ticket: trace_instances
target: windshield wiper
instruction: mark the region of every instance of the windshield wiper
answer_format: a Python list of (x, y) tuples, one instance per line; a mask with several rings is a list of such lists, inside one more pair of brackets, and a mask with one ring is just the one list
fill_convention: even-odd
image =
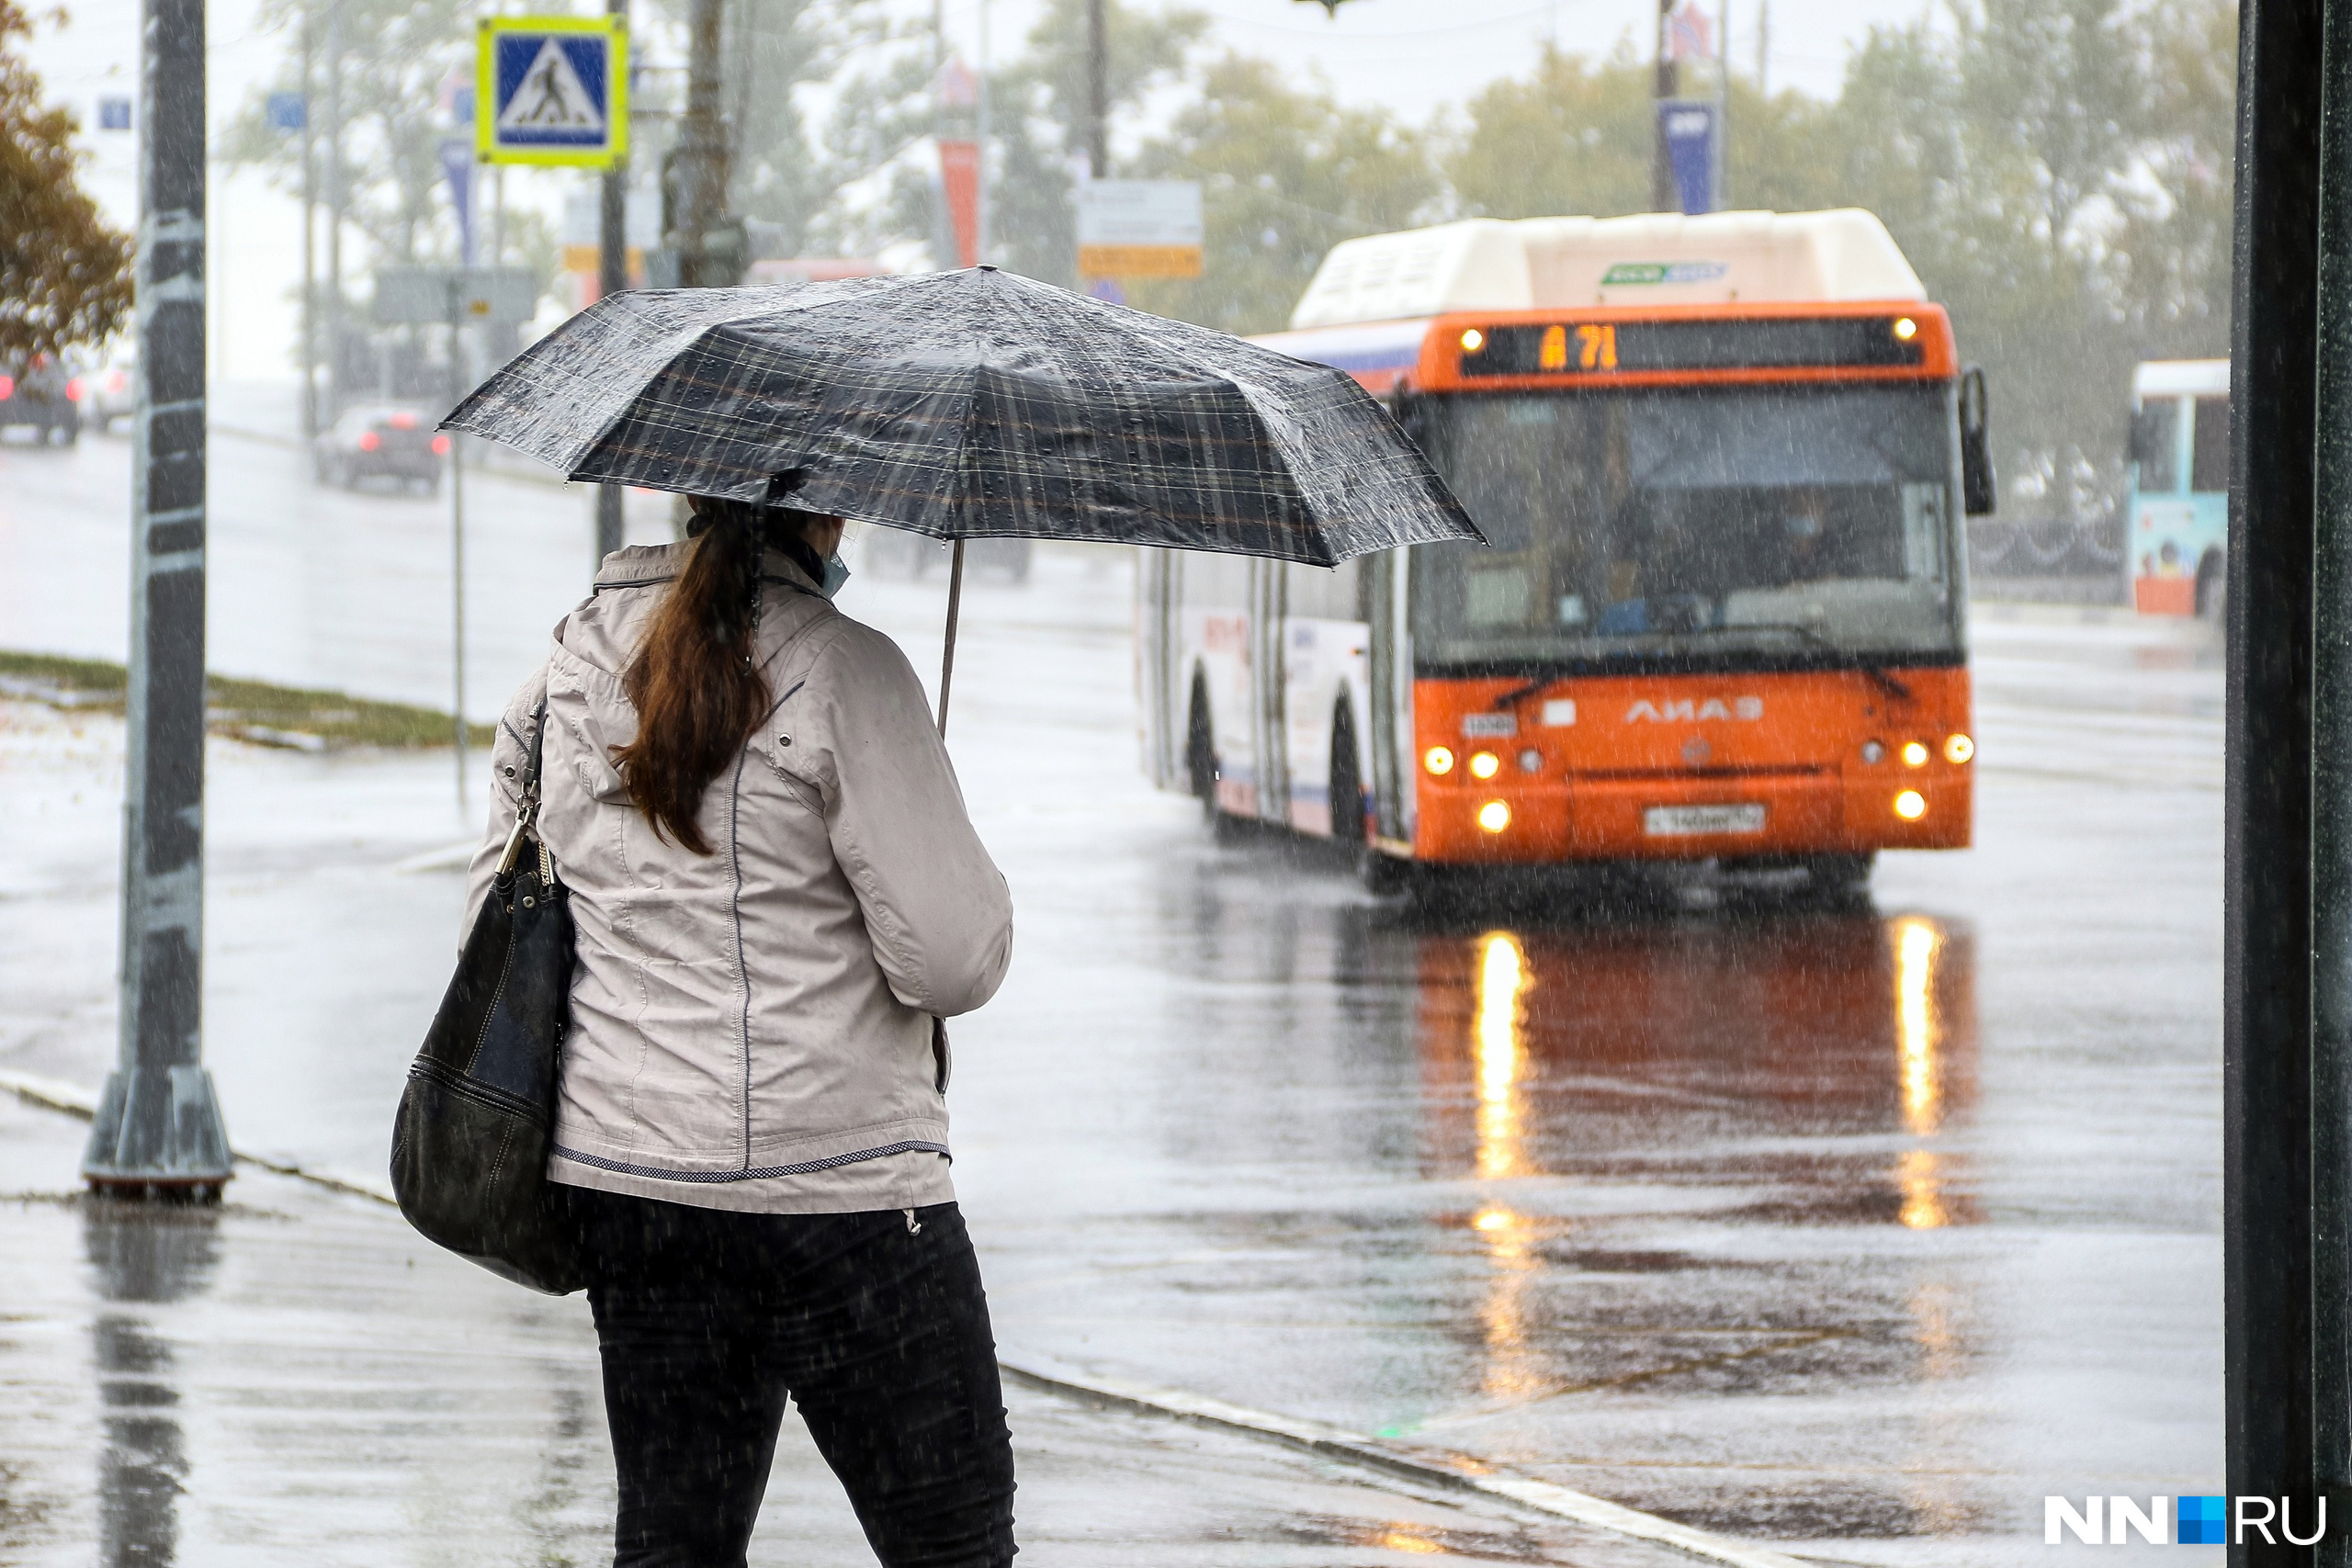
[[(1813, 645), (1840, 655), (1847, 655), (1848, 649), (1812, 627), (1797, 622), (1758, 621), (1729, 625), (1709, 625), (1692, 627), (1689, 632), (1669, 635), (1724, 634), (1751, 631), (1781, 631), (1792, 634)], [(1882, 667), (1865, 662), (1855, 666), (1890, 697), (1908, 702), (1913, 694), (1910, 688)]]

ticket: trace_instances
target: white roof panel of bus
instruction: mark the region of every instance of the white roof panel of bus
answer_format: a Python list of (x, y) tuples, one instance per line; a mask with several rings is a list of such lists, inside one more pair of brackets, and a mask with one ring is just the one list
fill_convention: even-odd
[(2226, 359), (2146, 361), (2136, 367), (2133, 381), (2134, 397), (2226, 396), (2230, 389), (2230, 362)]
[(1344, 242), (1329, 254), (1292, 313), (1294, 329), (1403, 320), (1462, 310), (1510, 310), (1606, 305), (1803, 302), (1925, 299), (1925, 288), (1881, 221), (1870, 212), (1850, 209), (1810, 213), (1729, 212), (1694, 216), (1658, 214), (1606, 219), (1475, 220)]

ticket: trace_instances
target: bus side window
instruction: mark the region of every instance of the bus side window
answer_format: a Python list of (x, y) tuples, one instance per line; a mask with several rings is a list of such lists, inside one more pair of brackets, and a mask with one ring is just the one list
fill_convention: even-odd
[(2178, 413), (2177, 400), (2167, 399), (2151, 401), (2132, 415), (2129, 456), (2139, 468), (2138, 491), (2143, 494), (2171, 493), (2177, 487), (2176, 441)]
[(2228, 489), (2230, 448), (2230, 403), (2226, 398), (2199, 397), (2195, 401), (2190, 489), (2194, 492), (2222, 492)]

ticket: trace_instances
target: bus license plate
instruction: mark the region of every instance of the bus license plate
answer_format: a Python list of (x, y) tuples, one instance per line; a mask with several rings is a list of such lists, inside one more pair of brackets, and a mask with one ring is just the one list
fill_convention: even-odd
[(1652, 807), (1644, 812), (1644, 829), (1647, 836), (1679, 836), (1755, 833), (1764, 830), (1767, 808), (1761, 804)]

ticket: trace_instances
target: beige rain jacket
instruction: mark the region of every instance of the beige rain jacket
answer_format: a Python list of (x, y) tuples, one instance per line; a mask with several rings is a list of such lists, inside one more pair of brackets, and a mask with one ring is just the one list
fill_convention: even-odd
[(629, 802), (609, 755), (637, 732), (620, 674), (690, 547), (628, 548), (605, 558), (594, 595), (558, 626), (548, 668), (513, 699), (493, 745), (495, 796), (489, 831), (471, 865), (468, 925), (481, 908), (514, 817), (542, 688), (548, 707), (539, 828), (571, 894), (578, 946), (549, 1176), (559, 1182), (728, 1210), (837, 1213), (949, 1201), (945, 1052), (934, 1053), (933, 1020), (978, 1009), (996, 992), (1009, 963), (1012, 926), (1008, 887), (975, 833), (917, 676), (892, 640), (836, 611), (786, 557), (768, 553), (756, 645), (775, 704), (704, 796), (697, 822), (715, 853), (701, 857), (660, 836)]

